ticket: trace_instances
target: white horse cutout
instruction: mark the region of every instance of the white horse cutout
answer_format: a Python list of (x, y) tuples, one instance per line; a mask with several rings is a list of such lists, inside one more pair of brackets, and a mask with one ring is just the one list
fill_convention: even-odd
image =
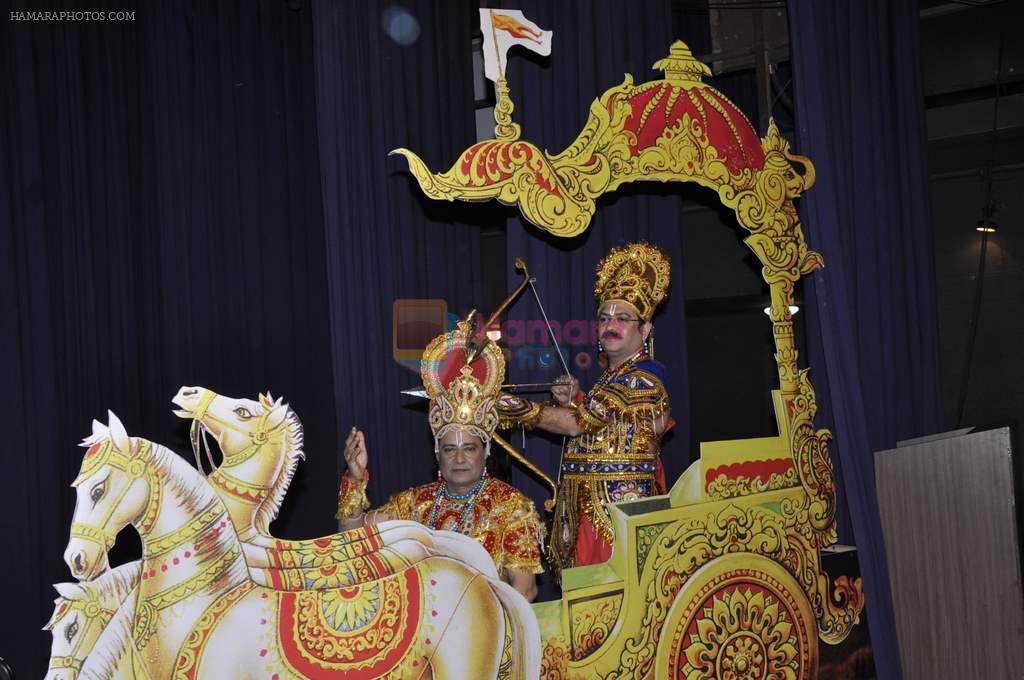
[(106, 572), (92, 581), (80, 583), (59, 583), (54, 586), (60, 595), (55, 601), (54, 612), (44, 629), (52, 632), (51, 653), (46, 680), (102, 680), (146, 678), (144, 669), (135, 665), (139, 660), (136, 655), (131, 633), (138, 585), (141, 578), (142, 561), (134, 561)]
[[(130, 438), (112, 413), (107, 428), (94, 429), (75, 487), (79, 496), (65, 559), (77, 579), (94, 578), (104, 567), (106, 549), (118, 531), (131, 524), (142, 537), (143, 556), (131, 634), (142, 665), (152, 678), (333, 677), (454, 678), (535, 678), (539, 673), (539, 631), (531, 608), (515, 590), (500, 581), (490, 559), (478, 543), (457, 533), (444, 536), (453, 551), (450, 556), (373, 552), (336, 564), (339, 587), (292, 591), (266, 587), (253, 581), (227, 508), (202, 475), (168, 449), (141, 438)], [(345, 533), (363, 540), (373, 535), (372, 529)]]

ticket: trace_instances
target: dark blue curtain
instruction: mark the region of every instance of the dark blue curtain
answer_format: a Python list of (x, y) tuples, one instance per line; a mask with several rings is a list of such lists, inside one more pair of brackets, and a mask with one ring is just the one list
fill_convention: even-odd
[(810, 245), (825, 256), (826, 267), (812, 277), (807, 289), (809, 362), (823, 409), (820, 423), (835, 430), (832, 454), (841, 474), (841, 493), (847, 501), (865, 587), (870, 631), (879, 678), (901, 678), (899, 657), (874, 478), (873, 451), (894, 446), (897, 440), (933, 432), (938, 428), (939, 400), (937, 333), (932, 241), (928, 210), (923, 111), (918, 44), (918, 3), (907, 0), (866, 0), (857, 4), (835, 0), (792, 0), (788, 4), (794, 64), (799, 153), (809, 155), (817, 167), (817, 184), (802, 202), (801, 213)]
[(479, 261), (480, 207), (433, 202), (422, 195), (401, 157), (388, 158), (388, 152), (400, 146), (413, 150), (435, 169), (447, 169), (459, 152), (475, 141), (471, 54), (478, 16), (475, 3), (405, 2), (400, 7), (385, 1), (350, 3), (317, 0), (313, 3), (318, 126), (332, 332), (339, 442), (352, 425), (365, 430), (370, 457), (370, 499), (379, 504), (395, 491), (428, 481), (434, 469), (433, 444), (426, 418), (426, 403), (400, 394), (400, 388), (421, 386), (420, 375), (393, 358), (393, 301), (418, 298), (444, 298), (450, 312), (462, 316), (484, 297)]
[[(668, 437), (663, 455), (669, 486), (689, 464), (687, 366), (682, 244), (684, 226), (682, 185), (629, 184), (599, 201), (595, 217), (586, 233), (572, 239), (555, 238), (527, 223), (516, 213), (507, 222), (509, 288), (521, 281), (511, 265), (516, 257), (523, 257), (529, 265), (548, 315), (564, 330), (569, 322), (579, 322), (561, 339), (567, 362), (586, 390), (600, 374), (592, 325), (598, 307), (592, 291), (597, 262), (614, 246), (643, 239), (662, 247), (673, 263), (671, 291), (654, 319), (656, 358), (667, 366), (673, 417), (678, 421), (677, 430)], [(704, 40), (704, 36), (674, 36), (671, 2), (528, 2), (505, 3), (520, 10), (543, 29), (554, 29), (552, 56), (546, 59), (521, 51), (509, 55), (507, 77), (523, 138), (555, 154), (572, 142), (586, 122), (591, 102), (606, 90), (622, 83), (625, 73), (632, 73), (637, 84), (663, 76), (649, 67), (667, 54), (673, 39)], [(508, 318), (526, 331), (525, 343), (511, 344), (511, 378), (517, 382), (548, 382), (563, 373), (534, 301), (528, 295), (513, 308)], [(554, 477), (557, 472), (563, 438), (531, 433), (526, 440), (526, 453)], [(539, 503), (551, 493), (526, 473), (516, 471), (516, 484)], [(581, 340), (576, 331), (581, 325), (588, 331)], [(523, 444), (518, 433), (514, 443)]]
[[(77, 441), (110, 406), (133, 432), (187, 451), (186, 426), (169, 414), (169, 399), (181, 383), (201, 383), (227, 394), (282, 393), (304, 419), (307, 453), (274, 531), (290, 538), (332, 531), (338, 440), (352, 424), (366, 428), (374, 462), (374, 499), (427, 478), (433, 466), (424, 406), (400, 396), (397, 389), (420, 381), (392, 355), (392, 302), (404, 298), (443, 298), (456, 315), (492, 297), (479, 270), (479, 225), (495, 218), (489, 207), (435, 203), (422, 197), (401, 160), (385, 157), (391, 148), (407, 145), (440, 170), (474, 139), (471, 40), (476, 31), (477, 3), (409, 2), (399, 16), (389, 2), (305, 4), (294, 0), (240, 6), (186, 2), (148, 6), (127, 23), (0, 23), (3, 128), (0, 132), (0, 311), (7, 324), (1, 337), (0, 408), (7, 435), (0, 527), (7, 542), (0, 565), (9, 592), (0, 631), (0, 655), (12, 661), (19, 676), (42, 676), (50, 636), (37, 630), (50, 614), (50, 583), (70, 578), (60, 559), (74, 502), (68, 486), (80, 463)], [(816, 159), (820, 181), (803, 208), (810, 238), (829, 263), (816, 290), (822, 325), (810, 343), (816, 383), (836, 412), (837, 443), (868, 585), (876, 654), (895, 660), (894, 646), (870, 473), (870, 452), (897, 437), (928, 431), (934, 393), (933, 304), (924, 284), (923, 185), (912, 181), (922, 148), (910, 121), (921, 112), (908, 93), (917, 88), (913, 8), (874, 1), (868, 10), (793, 2), (794, 46), (806, 67), (797, 77), (804, 124), (798, 149)], [(648, 69), (678, 36), (705, 54), (706, 35), (674, 34), (671, 3), (531, 2), (517, 5), (542, 27), (557, 29), (551, 59), (512, 57), (508, 80), (525, 137), (555, 152), (576, 137), (592, 99), (631, 72), (639, 82), (661, 75)], [(665, 248), (676, 268), (671, 296), (655, 320), (658, 356), (668, 367), (677, 434), (664, 453), (670, 484), (687, 463), (686, 366), (679, 186), (635, 185), (603, 199), (589, 233), (572, 241), (554, 240), (501, 209), (507, 221), (510, 285), (512, 257), (528, 259), (551, 317), (563, 322), (593, 318), (592, 270), (612, 245), (643, 237)], [(551, 356), (533, 356), (533, 367), (512, 362), (512, 379), (550, 379), (560, 371)], [(554, 473), (560, 446), (535, 436), (526, 449)], [(527, 299), (516, 306), (512, 319), (539, 319), (537, 308)], [(862, 384), (886, 393), (884, 406), (856, 393)], [(590, 337), (569, 349), (569, 361), (594, 351)], [(127, 560), (138, 547), (122, 540), (114, 553)], [(594, 365), (577, 373), (587, 384), (597, 375)], [(873, 305), (881, 299), (891, 314), (879, 318)]]
[[(51, 634), (39, 630), (52, 611), (53, 582), (72, 580), (62, 560), (75, 498), (68, 486), (82, 461), (79, 441), (109, 406), (122, 418), (129, 432), (166, 444), (188, 456), (187, 425), (171, 414), (170, 399), (181, 384), (202, 384), (232, 396), (253, 396), (265, 388), (285, 397), (305, 421), (308, 459), (300, 468), (274, 531), (290, 538), (332, 532), (335, 485), (335, 424), (316, 125), (310, 8), (278, 2), (236, 3), (149, 3), (127, 22), (20, 22), (0, 21), (0, 116), (0, 311), (5, 325), (0, 337), (0, 406), (4, 430), (0, 568), (4, 585), (0, 649), (20, 678), (43, 677)], [(114, 562), (139, 555), (128, 530), (115, 548)]]

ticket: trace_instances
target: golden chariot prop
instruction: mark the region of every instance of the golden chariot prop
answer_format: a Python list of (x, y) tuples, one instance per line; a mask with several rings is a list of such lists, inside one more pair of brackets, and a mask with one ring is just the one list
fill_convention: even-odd
[(833, 580), (823, 571), (820, 550), (836, 542), (836, 491), (827, 430), (815, 428), (816, 400), (807, 369), (799, 366), (790, 311), (797, 281), (823, 265), (822, 257), (807, 248), (794, 200), (815, 183), (811, 160), (794, 153), (772, 120), (763, 140), (733, 103), (702, 80), (712, 72), (678, 41), (656, 65), (665, 78), (636, 85), (630, 75), (593, 101), (585, 128), (564, 151), (551, 155), (521, 138), (504, 74), (496, 78), (495, 139), (478, 142), (464, 151), (448, 171), (434, 175), (414, 152), (399, 148), (424, 194), (437, 200), (495, 201), (518, 206), (526, 220), (556, 236), (571, 237), (586, 231), (600, 197), (631, 181), (695, 182), (716, 192), (722, 204), (734, 210), (769, 287), (779, 388), (771, 393), (779, 431), (776, 437), (701, 443), (701, 458), (690, 466), (665, 496), (609, 506), (615, 533), (613, 554), (608, 563), (565, 570), (562, 600), (533, 605), (542, 629), (542, 678), (735, 678), (816, 678), (819, 641), (839, 644), (858, 620), (864, 604), (861, 580)]

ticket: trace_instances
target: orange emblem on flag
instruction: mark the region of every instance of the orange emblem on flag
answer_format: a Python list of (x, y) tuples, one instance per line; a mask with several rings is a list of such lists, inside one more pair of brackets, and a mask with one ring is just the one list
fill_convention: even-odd
[(532, 28), (521, 23), (511, 16), (503, 14), (495, 14), (492, 10), (491, 14), (492, 22), (495, 29), (504, 31), (516, 38), (532, 40), (538, 44), (541, 44), (542, 33)]

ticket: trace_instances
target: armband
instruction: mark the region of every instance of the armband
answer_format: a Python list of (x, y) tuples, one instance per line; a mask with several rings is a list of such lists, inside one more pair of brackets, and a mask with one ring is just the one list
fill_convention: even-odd
[(336, 518), (340, 520), (352, 518), (367, 510), (370, 505), (366, 492), (369, 474), (368, 469), (364, 471), (362, 480), (354, 483), (346, 471), (343, 475), (338, 497), (337, 511)]

